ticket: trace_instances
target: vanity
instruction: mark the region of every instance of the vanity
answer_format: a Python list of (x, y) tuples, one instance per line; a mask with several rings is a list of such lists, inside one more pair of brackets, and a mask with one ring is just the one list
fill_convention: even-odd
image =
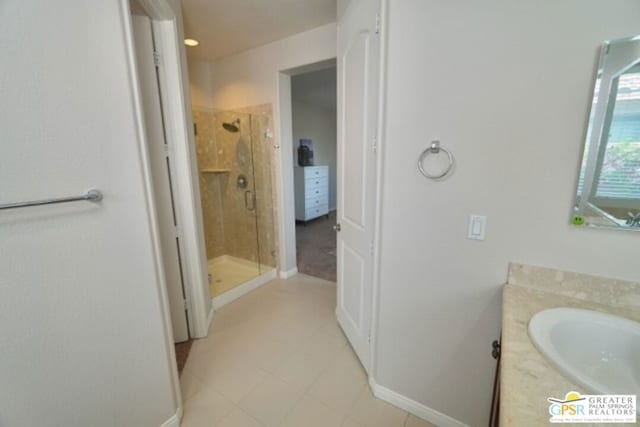
[[(640, 322), (640, 283), (617, 280), (526, 265), (511, 263), (507, 282), (503, 290), (503, 310), (500, 373), (500, 407), (499, 416), (500, 426), (533, 426), (548, 425), (550, 416), (548, 398), (564, 399), (568, 392), (575, 391), (581, 394), (600, 394), (581, 385), (560, 369), (549, 357), (544, 355), (534, 344), (529, 326), (532, 318), (537, 314), (552, 308), (586, 309)], [(593, 335), (577, 334), (575, 346), (581, 340), (598, 340), (600, 331), (594, 330)], [(640, 376), (640, 359), (636, 359), (635, 373), (631, 372), (631, 381), (637, 381)], [(559, 313), (566, 318), (571, 313)]]

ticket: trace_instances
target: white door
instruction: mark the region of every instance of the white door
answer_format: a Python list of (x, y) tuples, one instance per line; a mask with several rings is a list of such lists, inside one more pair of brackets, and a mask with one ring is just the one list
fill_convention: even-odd
[(139, 80), (141, 91), (148, 148), (150, 157), (155, 204), (159, 224), (163, 262), (171, 315), (174, 341), (181, 342), (189, 339), (188, 325), (180, 262), (179, 242), (177, 234), (177, 227), (171, 182), (171, 166), (162, 113), (161, 98), (154, 55), (154, 45), (150, 18), (134, 14), (132, 20)]
[(375, 214), (376, 157), (375, 148), (378, 124), (378, 98), (380, 42), (377, 28), (378, 22), (379, 4), (378, 0), (352, 0), (342, 19), (338, 23), (338, 58), (337, 62), (338, 78), (338, 155), (337, 250), (337, 281), (338, 293), (336, 314), (339, 322), (365, 369), (369, 370), (370, 352), (369, 343), (372, 309), (373, 250)]

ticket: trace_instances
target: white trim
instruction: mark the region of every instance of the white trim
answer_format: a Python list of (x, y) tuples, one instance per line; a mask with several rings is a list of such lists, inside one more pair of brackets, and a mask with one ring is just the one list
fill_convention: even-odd
[[(183, 88), (184, 73), (180, 66), (182, 62), (182, 40), (176, 36), (179, 32), (175, 18), (173, 20), (153, 21), (154, 30), (158, 36), (156, 40), (162, 57), (161, 77), (163, 107), (168, 138), (172, 154), (172, 169), (176, 215), (179, 226), (179, 237), (185, 293), (188, 304), (188, 314), (191, 336), (196, 338), (205, 337), (208, 332), (207, 316), (209, 311), (209, 291), (206, 260), (200, 196), (192, 131), (190, 103), (186, 100)], [(160, 4), (155, 2), (157, 10)]]
[[(137, 140), (144, 183), (145, 197), (145, 205), (149, 229), (153, 247), (154, 268), (156, 279), (156, 284), (162, 317), (162, 328), (164, 337), (167, 362), (173, 390), (173, 399), (177, 414), (182, 414), (182, 394), (180, 390), (180, 383), (176, 358), (167, 291), (163, 265), (158, 219), (154, 209), (155, 201), (153, 194), (153, 187), (151, 169), (151, 162), (147, 145), (147, 133), (144, 120), (144, 111), (142, 105), (142, 91), (138, 82), (138, 68), (133, 38), (133, 27), (130, 9), (129, 0), (121, 0), (122, 13), (124, 24), (124, 37), (127, 53), (127, 66), (129, 73), (132, 91), (134, 96), (133, 105), (135, 113), (134, 121), (137, 129)], [(178, 418), (178, 427), (180, 423)]]
[(279, 273), (279, 277), (282, 279), (287, 279), (298, 274), (298, 268), (296, 267), (293, 268), (287, 271), (280, 271)]
[(162, 327), (165, 344), (165, 354), (173, 391), (174, 404), (177, 411), (181, 409), (182, 403), (178, 372), (177, 368), (174, 343), (167, 291), (160, 242), (159, 226), (155, 206), (149, 151), (147, 145), (147, 133), (143, 119), (144, 113), (140, 86), (138, 82), (138, 68), (136, 57), (131, 14), (129, 0), (121, 0), (121, 5), (124, 24), (124, 39), (127, 51), (127, 63), (134, 100), (135, 122), (137, 130), (137, 141), (144, 184), (145, 196), (145, 205), (149, 230), (152, 240), (153, 255), (157, 289), (162, 318)]
[(140, 5), (142, 6), (145, 11), (152, 19), (160, 21), (165, 20), (172, 20), (176, 19), (175, 13), (168, 1), (164, 0), (137, 0)]
[[(176, 214), (181, 225), (180, 245), (182, 259), (191, 261), (182, 265), (188, 304), (188, 312), (191, 336), (198, 337), (208, 335), (208, 325), (209, 297), (203, 294), (209, 291), (206, 272), (206, 258), (204, 248), (204, 235), (201, 215), (197, 171), (193, 168), (196, 164), (191, 122), (191, 114), (186, 73), (186, 58), (183, 51), (180, 9), (173, 8), (170, 0), (139, 0), (152, 22), (154, 34), (158, 36), (156, 41), (164, 58), (160, 83), (164, 94), (163, 105), (168, 139), (173, 145), (175, 181)], [(161, 310), (166, 353), (173, 390), (176, 414), (166, 421), (163, 426), (179, 426), (183, 408), (166, 286), (160, 246), (159, 227), (155, 210), (152, 181), (140, 89), (139, 85), (130, 11), (130, 0), (120, 0), (125, 27), (124, 39), (128, 56), (127, 60), (134, 99), (135, 120), (138, 131), (138, 142), (145, 185), (145, 201), (153, 247), (154, 264)]]
[(378, 314), (380, 303), (380, 280), (382, 220), (384, 162), (385, 135), (386, 77), (387, 51), (388, 0), (381, 0), (380, 21), (380, 50), (379, 91), (377, 145), (376, 155), (377, 159), (376, 172), (376, 196), (374, 239), (374, 251), (372, 289), (372, 298), (371, 321), (369, 334), (370, 339), (369, 358), (369, 373), (373, 376), (377, 375), (377, 352)]
[(182, 419), (183, 414), (182, 407), (179, 407), (175, 414), (173, 415), (160, 426), (161, 427), (180, 427), (180, 423)]
[(287, 271), (296, 267), (295, 209), (294, 198), (292, 114), (291, 87), (291, 77), (286, 71), (280, 70), (277, 76), (277, 98), (274, 113), (277, 118), (275, 129), (275, 136), (279, 144), (277, 161), (275, 170), (277, 186), (276, 192), (278, 220), (279, 259), (279, 271)]
[(211, 325), (214, 318), (215, 312), (215, 308), (214, 310), (213, 304), (211, 304), (207, 320), (208, 327), (210, 328)]
[(228, 304), (257, 288), (264, 285), (277, 277), (276, 273), (276, 269), (273, 269), (232, 289), (212, 299), (212, 308), (216, 310), (227, 304)]
[(376, 383), (373, 377), (369, 377), (369, 384), (375, 397), (391, 404), (406, 411), (415, 416), (440, 427), (467, 427), (469, 426), (447, 415), (437, 411), (387, 388)]

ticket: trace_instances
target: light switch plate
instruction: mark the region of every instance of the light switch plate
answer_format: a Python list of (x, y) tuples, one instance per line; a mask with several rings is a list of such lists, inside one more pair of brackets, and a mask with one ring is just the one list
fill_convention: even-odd
[(472, 214), (469, 218), (468, 233), (468, 239), (475, 240), (484, 240), (486, 231), (487, 217), (485, 216)]

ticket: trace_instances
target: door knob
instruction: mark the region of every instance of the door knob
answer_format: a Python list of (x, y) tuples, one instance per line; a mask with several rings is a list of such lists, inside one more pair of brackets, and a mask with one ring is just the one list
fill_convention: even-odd
[(333, 226), (333, 228), (336, 232), (340, 232), (341, 230), (341, 225), (338, 223)]

